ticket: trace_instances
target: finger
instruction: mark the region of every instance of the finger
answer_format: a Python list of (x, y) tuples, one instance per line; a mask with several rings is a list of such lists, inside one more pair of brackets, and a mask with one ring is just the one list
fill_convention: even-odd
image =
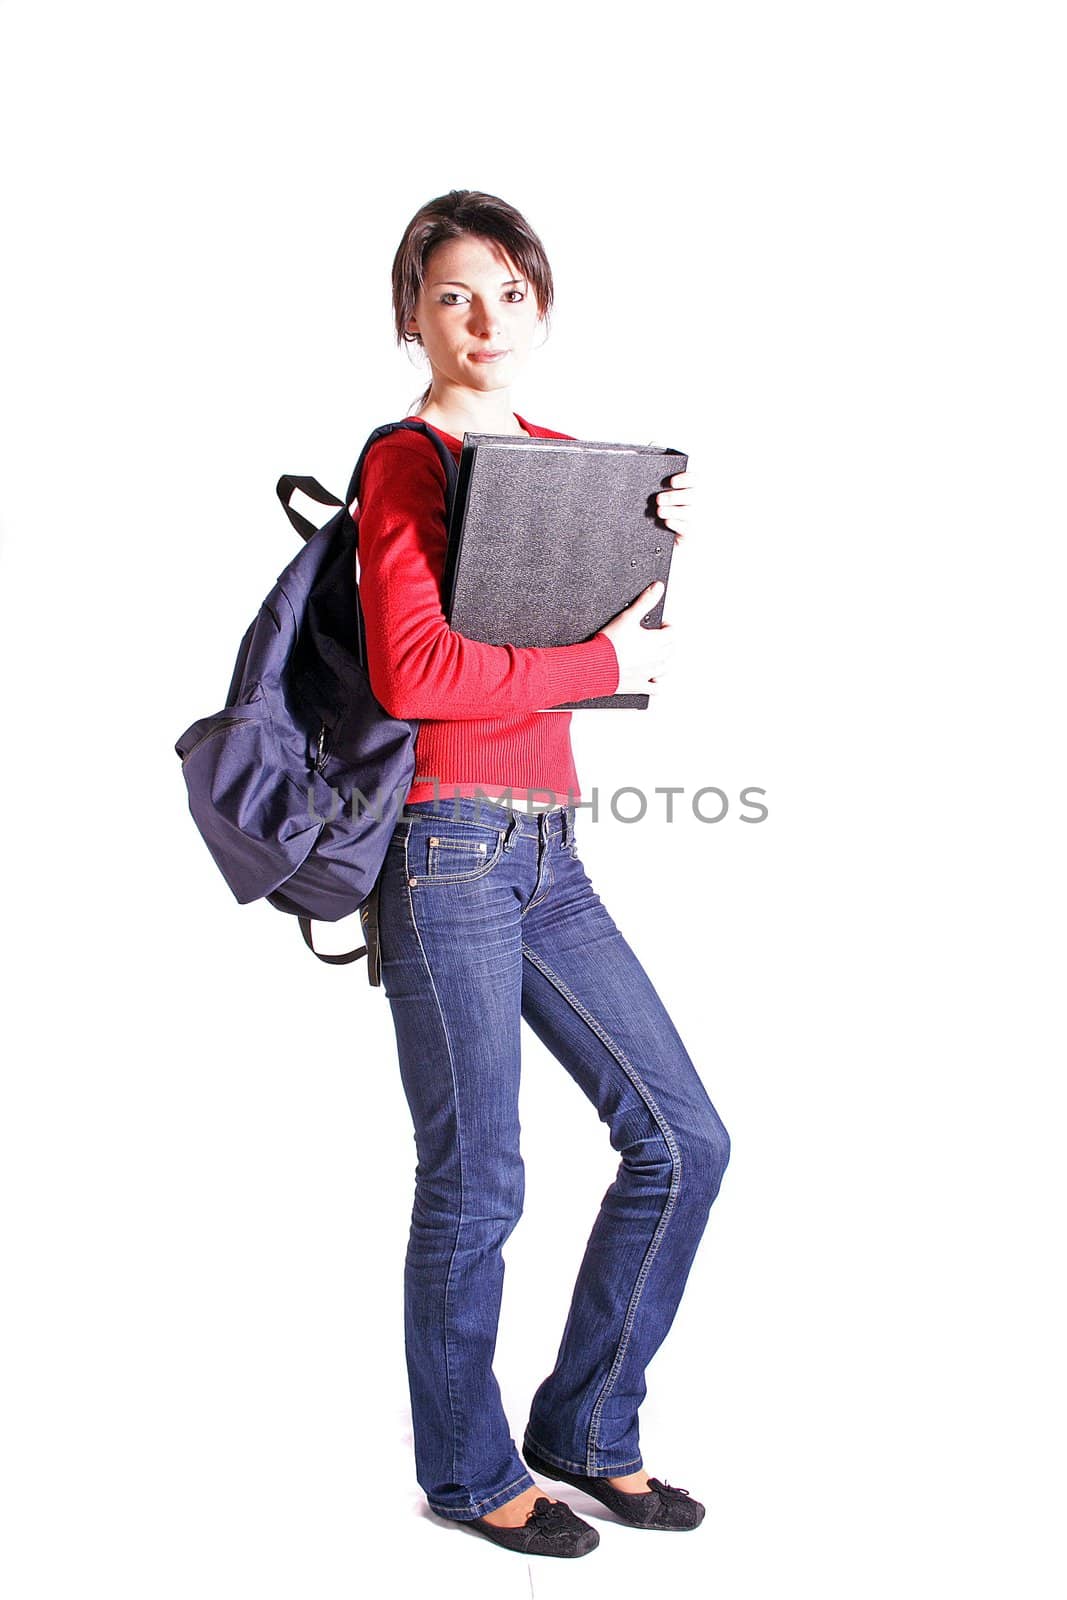
[(665, 494), (657, 503), (656, 513), (662, 520), (666, 520), (677, 512), (695, 509), (693, 500), (683, 491), (676, 497)]
[(664, 517), (664, 526), (669, 529), (671, 533), (689, 533), (697, 523), (683, 511), (675, 517)]
[(661, 521), (669, 525), (675, 523), (681, 526), (696, 522), (697, 516), (695, 509), (688, 504), (674, 506), (666, 506), (657, 513)]

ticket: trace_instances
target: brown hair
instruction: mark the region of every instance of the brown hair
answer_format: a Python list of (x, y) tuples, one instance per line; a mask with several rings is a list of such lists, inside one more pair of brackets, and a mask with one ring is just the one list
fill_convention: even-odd
[[(413, 314), (424, 279), (425, 264), (432, 250), (442, 241), (470, 234), (496, 243), (507, 253), (534, 290), (541, 315), (546, 318), (553, 302), (553, 277), (542, 243), (520, 212), (496, 196), (478, 191), (454, 189), (423, 204), (408, 223), (392, 264), (392, 294), (397, 344), (422, 343), (419, 334), (407, 332), (406, 323)], [(432, 387), (432, 381), (412, 408), (417, 411), (428, 401)]]

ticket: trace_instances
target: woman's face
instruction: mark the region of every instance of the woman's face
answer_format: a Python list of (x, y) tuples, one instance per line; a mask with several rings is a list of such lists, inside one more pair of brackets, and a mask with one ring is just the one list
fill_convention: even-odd
[[(466, 235), (436, 245), (424, 264), (424, 281), (413, 316), (408, 321), (407, 330), (419, 333), (436, 379), (484, 392), (508, 388), (526, 360), (540, 316), (533, 289), (497, 243), (476, 236)], [(504, 352), (493, 359), (485, 359), (491, 352)]]

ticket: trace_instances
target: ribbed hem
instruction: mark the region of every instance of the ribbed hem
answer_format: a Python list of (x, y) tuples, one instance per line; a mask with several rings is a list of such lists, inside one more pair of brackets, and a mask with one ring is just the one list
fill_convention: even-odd
[(503, 800), (494, 799), (498, 794), (510, 790), (512, 799), (516, 806), (524, 807), (531, 801), (538, 807), (573, 806), (581, 803), (581, 792), (576, 788), (571, 794), (565, 789), (551, 789), (547, 786), (534, 786), (522, 787), (517, 784), (459, 783), (443, 781), (436, 790), (432, 784), (415, 784), (405, 797), (404, 805), (428, 800), (483, 797), (487, 799), (493, 798), (496, 804), (504, 804)]
[(406, 803), (473, 793), (477, 790), (513, 790), (517, 801), (546, 800), (554, 796), (553, 804), (574, 804), (582, 799), (570, 739), (570, 711), (543, 716), (535, 712), (512, 718), (421, 722), (417, 730), (415, 751), (416, 767)]
[[(404, 803), (475, 794), (479, 789), (499, 791), (511, 788), (517, 802), (552, 800), (552, 804), (569, 805), (581, 802), (581, 792), (571, 747), (569, 710), (551, 712), (547, 703), (544, 715), (539, 711), (507, 718), (422, 720), (418, 725), (415, 750), (416, 771)], [(546, 658), (568, 657), (559, 670), (560, 699), (587, 698), (615, 694), (620, 676), (618, 661), (611, 639), (601, 632), (582, 644), (546, 650)], [(579, 652), (584, 666), (584, 685), (576, 690), (573, 652)]]

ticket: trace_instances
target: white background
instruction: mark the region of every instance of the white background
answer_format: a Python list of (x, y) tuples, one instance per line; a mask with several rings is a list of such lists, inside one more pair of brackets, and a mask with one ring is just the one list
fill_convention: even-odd
[[(735, 1600), (1061, 1593), (1063, 1474), (1063, 790), (1064, 64), (1051, 5), (833, 4), (648, 8), (410, 4), (394, 12), (337, 3), (8, 3), (0, 5), (2, 188), (2, 619), (6, 1063), (3, 1088), (3, 1577), (11, 1598), (287, 1596), (705, 1593)], [(733, 1139), (732, 1161), (641, 1415), (645, 1466), (708, 1503), (698, 1533), (649, 1541), (557, 1485), (601, 1530), (601, 1547), (577, 1564), (519, 1557), (428, 1515), (414, 1473), (402, 1344), (402, 1266), (416, 1159), (387, 1003), (363, 970), (316, 963), (288, 917), (235, 903), (190, 820), (174, 739), (222, 703), (241, 633), (296, 546), (273, 490), (280, 472), (306, 472), (341, 490), (369, 428), (411, 410), (426, 378), (392, 336), (388, 267), (415, 208), (452, 187), (484, 188), (518, 205), (544, 240), (557, 280), (552, 333), (512, 395), (517, 411), (566, 433), (681, 446), (700, 480), (706, 524), (676, 553), (670, 607), (680, 659), (652, 712), (574, 715), (580, 779), (603, 798), (582, 859), (669, 1006)], [(527, 1030), (522, 1109), (528, 1210), (510, 1241), (496, 1370), (517, 1438), (531, 1391), (551, 1367), (582, 1248), (616, 1160), (592, 1108)], [(721, 824), (616, 821), (607, 802), (617, 787), (720, 785), (736, 803)], [(735, 799), (747, 784), (766, 789), (767, 822), (743, 825)]]

